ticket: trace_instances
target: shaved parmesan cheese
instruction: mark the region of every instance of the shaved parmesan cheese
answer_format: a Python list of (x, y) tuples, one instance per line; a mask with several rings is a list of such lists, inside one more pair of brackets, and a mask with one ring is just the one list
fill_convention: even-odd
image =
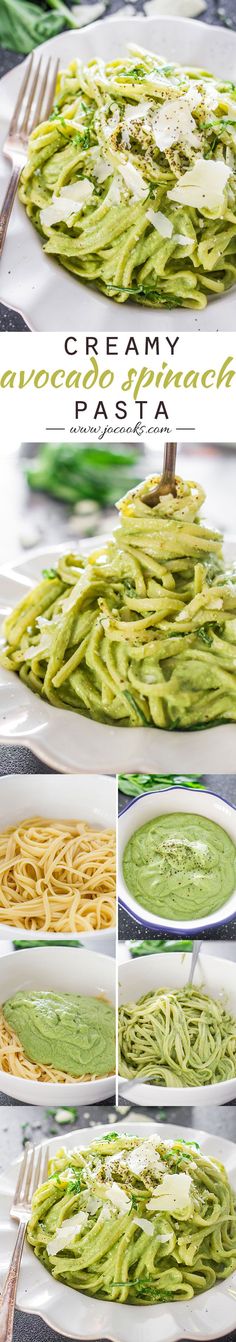
[(188, 103), (192, 110), (196, 110), (195, 109), (199, 104), (202, 100), (200, 92), (196, 87), (195, 83), (190, 83), (189, 89), (185, 92), (184, 97), (185, 101)]
[(206, 4), (205, 0), (165, 0), (165, 5), (164, 12), (163, 9), (163, 0), (146, 0), (145, 7), (145, 13), (149, 16), (154, 16), (161, 15), (163, 18), (163, 12), (165, 13), (165, 17), (169, 15), (171, 17), (175, 16), (186, 17), (195, 17), (202, 13), (206, 8)]
[(112, 181), (106, 196), (106, 204), (113, 205), (120, 205), (120, 188), (118, 178), (114, 178)]
[(122, 1149), (110, 1156), (106, 1159), (106, 1163), (105, 1172), (106, 1177), (110, 1177), (110, 1169), (113, 1165), (118, 1163), (126, 1165), (126, 1151), (124, 1147)]
[(186, 235), (176, 233), (173, 238), (173, 242), (177, 245), (182, 246), (193, 246), (194, 244), (194, 240), (193, 238)]
[(124, 180), (127, 187), (135, 200), (141, 200), (146, 198), (149, 189), (142, 176), (141, 172), (134, 166), (130, 160), (122, 162), (120, 159), (119, 167), (119, 171)]
[(101, 1200), (96, 1197), (91, 1195), (88, 1199), (87, 1204), (87, 1209), (88, 1215), (94, 1215), (101, 1205)]
[(221, 104), (222, 96), (224, 99), (224, 95), (221, 95), (213, 83), (214, 82), (209, 81), (209, 85), (205, 86), (204, 93), (204, 102), (205, 106), (210, 110), (215, 110), (220, 101)]
[(168, 1211), (174, 1213), (189, 1208), (191, 1180), (190, 1176), (184, 1173), (178, 1174), (165, 1174), (160, 1185), (156, 1188), (154, 1193), (147, 1205), (147, 1210)]
[(92, 183), (86, 177), (84, 179), (70, 185), (62, 187), (58, 198), (65, 197), (72, 201), (73, 204), (78, 202), (83, 204), (88, 202), (92, 195), (94, 190)]
[(100, 1220), (110, 1220), (112, 1215), (112, 1208), (108, 1206), (105, 1204), (103, 1204), (100, 1215)]
[(88, 1221), (88, 1213), (81, 1211), (74, 1216), (67, 1219), (59, 1228), (56, 1233), (47, 1245), (47, 1251), (49, 1255), (56, 1256), (61, 1250), (69, 1245), (81, 1231)]
[(50, 639), (50, 635), (48, 635), (42, 638), (41, 642), (37, 644), (37, 650), (35, 644), (29, 646), (23, 653), (23, 657), (26, 662), (32, 660), (34, 660), (36, 656), (42, 656), (46, 653), (50, 651), (50, 645), (51, 641)]
[(42, 226), (49, 227), (56, 223), (64, 222), (68, 223), (73, 220), (74, 216), (79, 214), (90, 200), (94, 190), (93, 186), (87, 178), (62, 189), (59, 196), (53, 195), (52, 203), (41, 210), (40, 215)]
[(75, 213), (79, 213), (83, 206), (73, 205), (73, 201), (62, 200), (58, 197), (57, 201), (53, 202), (49, 205), (43, 208), (40, 212), (40, 218), (42, 226), (47, 228), (61, 222), (65, 222), (67, 223), (73, 219)]
[(173, 189), (167, 192), (168, 198), (182, 205), (188, 205), (200, 209), (205, 209), (214, 211), (224, 209), (225, 202), (224, 191), (231, 169), (222, 161), (199, 158), (189, 170), (181, 176)]
[(159, 1174), (160, 1168), (160, 1158), (159, 1153), (155, 1150), (153, 1145), (148, 1141), (144, 1141), (141, 1146), (133, 1149), (127, 1159), (127, 1163), (132, 1172), (138, 1175), (143, 1173), (145, 1170), (149, 1170), (154, 1174)]
[(154, 1233), (154, 1227), (152, 1223), (148, 1219), (144, 1218), (143, 1218), (134, 1217), (134, 1222), (137, 1226), (141, 1228), (141, 1229), (147, 1236), (152, 1237)]
[(92, 1168), (87, 1167), (87, 1178), (93, 1180), (99, 1177), (102, 1167), (102, 1163), (100, 1159), (98, 1158), (97, 1157)]
[(197, 147), (200, 143), (200, 139), (191, 113), (191, 109), (185, 98), (182, 96), (172, 101), (167, 99), (160, 108), (152, 122), (152, 129), (156, 145), (162, 151), (177, 143), (184, 144), (185, 148)]
[(163, 238), (171, 238), (173, 231), (173, 225), (166, 215), (160, 211), (155, 212), (151, 207), (147, 212), (147, 219), (151, 222), (153, 226), (157, 231)]
[(110, 118), (109, 122), (106, 123), (104, 127), (104, 132), (105, 138), (109, 139), (117, 129), (120, 121), (120, 115), (119, 108), (115, 107)]
[(146, 99), (137, 104), (127, 104), (126, 107), (124, 117), (124, 121), (128, 121), (130, 123), (139, 121), (144, 120), (148, 113), (150, 109), (151, 105)]
[(81, 4), (77, 3), (72, 6), (71, 12), (76, 22), (78, 28), (82, 27), (98, 19), (104, 12), (105, 4), (99, 2), (92, 5), (88, 4)]
[(130, 1210), (132, 1204), (130, 1200), (125, 1192), (117, 1183), (113, 1182), (110, 1188), (106, 1186), (106, 1195), (116, 1208), (125, 1214), (127, 1212)]
[(144, 123), (144, 129), (149, 130), (150, 128), (147, 118), (151, 105), (148, 101), (144, 100), (137, 104), (127, 104), (125, 111), (122, 132), (122, 142), (125, 148), (130, 149), (130, 132), (132, 129), (132, 123), (136, 124), (141, 121)]
[(101, 155), (96, 158), (95, 163), (93, 169), (93, 173), (95, 177), (99, 184), (103, 183), (112, 172), (111, 166), (105, 158)]

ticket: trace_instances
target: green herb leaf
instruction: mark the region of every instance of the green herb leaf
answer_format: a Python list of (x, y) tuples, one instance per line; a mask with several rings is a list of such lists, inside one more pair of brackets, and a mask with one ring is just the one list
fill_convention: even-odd
[(46, 568), (42, 570), (42, 576), (50, 580), (51, 580), (58, 577), (58, 575), (56, 569), (52, 568)]
[(42, 5), (31, 0), (1, 0), (1, 45), (10, 50), (24, 54), (28, 54), (41, 43), (57, 35), (66, 27), (77, 29), (76, 21), (63, 0), (47, 0), (47, 8), (43, 9)]

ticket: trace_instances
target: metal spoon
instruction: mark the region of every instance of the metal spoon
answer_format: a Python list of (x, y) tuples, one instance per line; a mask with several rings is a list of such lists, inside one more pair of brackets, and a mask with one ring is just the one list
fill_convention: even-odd
[(168, 442), (165, 446), (164, 451), (163, 470), (160, 482), (158, 486), (156, 486), (145, 495), (143, 497), (143, 501), (148, 507), (153, 508), (158, 504), (162, 496), (171, 493), (176, 498), (175, 467), (176, 463), (177, 443)]
[(198, 960), (202, 942), (199, 940), (195, 940), (191, 957), (191, 963), (190, 968), (189, 977), (187, 981), (188, 985), (192, 985), (196, 966)]

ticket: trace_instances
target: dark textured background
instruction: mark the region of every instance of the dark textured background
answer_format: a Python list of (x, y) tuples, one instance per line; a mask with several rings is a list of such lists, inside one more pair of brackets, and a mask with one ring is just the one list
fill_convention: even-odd
[[(226, 26), (230, 28), (236, 29), (236, 0), (207, 0), (205, 12), (199, 16), (200, 20), (208, 24), (217, 24), (223, 27)], [(0, 332), (9, 331), (19, 331), (28, 329), (22, 317), (11, 311), (0, 303)], [(12, 52), (8, 52), (0, 47), (0, 77), (18, 63), (25, 58)], [(116, 11), (121, 5), (121, 0), (111, 0), (106, 11), (106, 15), (114, 15)], [(142, 0), (137, 0), (137, 11), (143, 11), (143, 7)], [(0, 38), (1, 36), (1, 0), (0, 1)], [(206, 41), (206, 68), (207, 66), (207, 39)], [(165, 11), (165, 0), (163, 0), (163, 14)]]

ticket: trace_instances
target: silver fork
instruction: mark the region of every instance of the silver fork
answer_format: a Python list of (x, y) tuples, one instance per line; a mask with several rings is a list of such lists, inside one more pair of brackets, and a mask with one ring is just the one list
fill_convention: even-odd
[(4, 155), (11, 160), (12, 172), (0, 213), (0, 258), (2, 254), (9, 221), (20, 176), (27, 158), (27, 147), (29, 136), (39, 122), (47, 119), (50, 114), (53, 103), (59, 61), (53, 57), (48, 59), (46, 66), (42, 56), (38, 59), (34, 51), (26, 63), (25, 72), (8, 132), (3, 148)]
[(10, 1265), (0, 1298), (0, 1342), (12, 1342), (17, 1285), (23, 1248), (27, 1225), (30, 1218), (32, 1197), (38, 1186), (46, 1179), (48, 1160), (48, 1146), (43, 1145), (39, 1148), (27, 1150), (21, 1162), (18, 1179), (10, 1214), (12, 1218), (19, 1222), (19, 1227)]

